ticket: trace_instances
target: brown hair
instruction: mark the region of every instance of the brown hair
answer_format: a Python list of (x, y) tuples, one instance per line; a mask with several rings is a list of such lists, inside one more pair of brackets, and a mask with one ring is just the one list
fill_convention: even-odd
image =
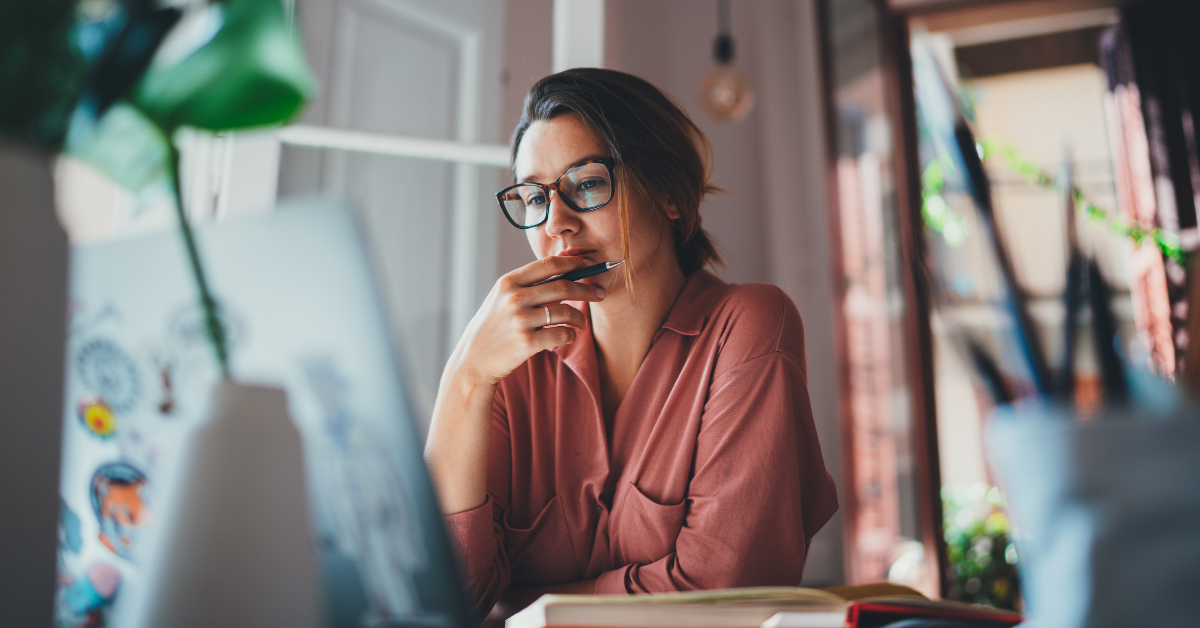
[[(707, 138), (677, 104), (647, 81), (623, 72), (594, 68), (575, 68), (545, 77), (532, 87), (525, 100), (521, 119), (512, 137), (512, 158), (514, 163), (523, 135), (534, 122), (550, 120), (561, 115), (575, 113), (609, 146), (614, 163), (624, 260), (629, 258), (629, 225), (626, 201), (634, 195), (652, 202), (661, 221), (670, 223), (675, 253), (685, 276), (710, 264), (723, 264), (715, 246), (701, 225), (700, 205), (705, 195), (721, 190), (708, 182), (712, 150)], [(677, 220), (667, 218), (667, 202), (673, 204), (680, 216)], [(627, 286), (632, 290), (631, 264), (624, 264)]]

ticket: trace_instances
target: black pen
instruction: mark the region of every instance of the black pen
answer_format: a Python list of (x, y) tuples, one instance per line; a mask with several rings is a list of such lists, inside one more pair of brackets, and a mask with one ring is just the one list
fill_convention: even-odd
[(559, 280), (575, 281), (605, 272), (623, 263), (623, 261), (616, 261), (604, 262), (556, 276), (531, 284), (531, 287), (540, 285)]
[(987, 386), (996, 404), (1010, 404), (1013, 400), (1013, 396), (1002, 373), (996, 364), (981, 346), (972, 340), (966, 340), (967, 351), (974, 364), (977, 373)]
[[(1028, 309), (1028, 298), (1018, 281), (1001, 231), (998, 225), (990, 191), (990, 185), (972, 134), (965, 120), (965, 115), (959, 110), (955, 127), (955, 137), (969, 188), (993, 249), (1007, 295), (1008, 306), (1016, 324), (1016, 336), (1028, 364), (1032, 379), (1040, 395), (1045, 395), (1054, 390), (1047, 361), (1039, 337), (1038, 329)], [(951, 91), (951, 98), (956, 99), (958, 95)]]
[(1122, 405), (1128, 402), (1129, 394), (1124, 365), (1116, 350), (1117, 326), (1116, 320), (1111, 308), (1110, 288), (1101, 273), (1097, 262), (1093, 259), (1087, 263), (1087, 294), (1092, 316), (1092, 324), (1093, 338), (1104, 385), (1104, 401), (1107, 406)]
[(1064, 294), (1065, 310), (1063, 329), (1062, 355), (1059, 371), (1059, 380), (1054, 388), (1054, 395), (1068, 405), (1074, 404), (1075, 386), (1075, 369), (1076, 325), (1081, 303), (1086, 297), (1087, 262), (1078, 248), (1075, 225), (1076, 209), (1074, 198), (1074, 171), (1069, 151), (1065, 164), (1065, 181), (1063, 186), (1066, 191), (1065, 198), (1066, 236), (1068, 259)]

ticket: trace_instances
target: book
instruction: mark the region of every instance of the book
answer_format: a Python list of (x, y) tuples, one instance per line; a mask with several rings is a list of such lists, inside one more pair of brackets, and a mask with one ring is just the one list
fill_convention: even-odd
[(819, 590), (794, 587), (759, 587), (751, 588), (628, 596), (610, 595), (544, 595), (531, 605), (508, 619), (504, 628), (582, 627), (669, 628), (756, 628), (773, 615), (781, 611), (830, 614), (837, 617), (835, 623), (827, 624), (828, 628), (842, 628), (846, 611), (846, 601), (837, 595)]
[(873, 628), (897, 619), (930, 617), (961, 619), (988, 628), (1006, 628), (1022, 621), (1019, 615), (979, 606), (929, 600), (914, 590), (896, 585), (881, 584), (823, 590), (794, 587), (765, 587), (629, 596), (603, 595), (545, 595), (506, 621), (507, 628), (757, 628), (772, 620), (777, 628)]
[[(867, 598), (849, 602), (840, 626), (848, 628), (882, 628), (895, 622), (908, 619), (950, 620), (976, 628), (1009, 628), (1020, 623), (1023, 619), (1020, 614), (982, 606), (949, 601), (937, 601), (914, 597), (884, 596)], [(805, 613), (782, 611), (761, 624), (761, 628), (807, 628), (826, 625), (814, 623), (814, 618)]]

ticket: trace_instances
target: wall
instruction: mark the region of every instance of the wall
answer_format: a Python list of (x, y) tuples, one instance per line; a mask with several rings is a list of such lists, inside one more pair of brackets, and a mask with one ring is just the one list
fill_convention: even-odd
[[(809, 388), (825, 461), (836, 482), (839, 478), (837, 385), (834, 362), (829, 231), (823, 184), (825, 161), (814, 0), (743, 0), (732, 3), (732, 22), (736, 47), (735, 64), (755, 85), (759, 103), (746, 119), (736, 123), (713, 120), (702, 113), (697, 92), (702, 75), (713, 66), (712, 46), (716, 31), (716, 3), (691, 0), (607, 0), (606, 66), (640, 75), (673, 96), (707, 135), (714, 150), (713, 181), (727, 192), (709, 198), (702, 207), (703, 225), (714, 236), (727, 265), (717, 273), (730, 282), (768, 282), (781, 286), (796, 303), (805, 321)], [(507, 21), (504, 120), (515, 126), (525, 89), (550, 66), (549, 46), (550, 0), (509, 0)], [(841, 518), (837, 515), (814, 540), (806, 566), (805, 584), (820, 586), (843, 582)], [(501, 230), (500, 268), (511, 268), (533, 257), (517, 230)], [(546, 37), (529, 37), (530, 32), (546, 32)]]
[[(768, 280), (767, 252), (764, 241), (764, 195), (761, 189), (759, 125), (762, 114), (761, 102), (742, 122), (734, 123), (713, 120), (702, 112), (697, 89), (702, 77), (713, 65), (712, 46), (717, 27), (715, 3), (684, 0), (657, 0), (651, 3), (632, 0), (609, 0), (608, 44), (606, 54), (609, 67), (632, 73), (648, 80), (675, 98), (710, 139), (714, 154), (712, 180), (727, 193), (708, 197), (702, 208), (704, 227), (713, 234), (726, 261), (726, 268), (720, 273), (726, 280), (740, 283)], [(735, 63), (761, 92), (761, 81), (756, 81), (754, 60), (756, 39), (750, 6), (762, 3), (733, 3), (732, 14), (735, 45)]]
[[(524, 96), (536, 81), (551, 73), (553, 0), (508, 0), (506, 13), (505, 56), (503, 76), (502, 131), (503, 140), (507, 143), (520, 117)], [(535, 259), (523, 233), (516, 229), (506, 228), (506, 221), (501, 221), (498, 246), (498, 270), (502, 272), (516, 268)]]

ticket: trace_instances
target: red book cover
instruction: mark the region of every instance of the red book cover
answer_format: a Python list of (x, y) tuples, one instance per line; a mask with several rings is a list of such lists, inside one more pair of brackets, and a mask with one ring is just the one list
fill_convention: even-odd
[(982, 607), (973, 607), (965, 604), (951, 606), (944, 602), (913, 601), (892, 599), (885, 601), (854, 601), (849, 606), (847, 620), (847, 628), (881, 628), (892, 622), (913, 618), (950, 619), (962, 621), (981, 628), (1009, 628), (1023, 622), (1022, 616), (1017, 613)]

